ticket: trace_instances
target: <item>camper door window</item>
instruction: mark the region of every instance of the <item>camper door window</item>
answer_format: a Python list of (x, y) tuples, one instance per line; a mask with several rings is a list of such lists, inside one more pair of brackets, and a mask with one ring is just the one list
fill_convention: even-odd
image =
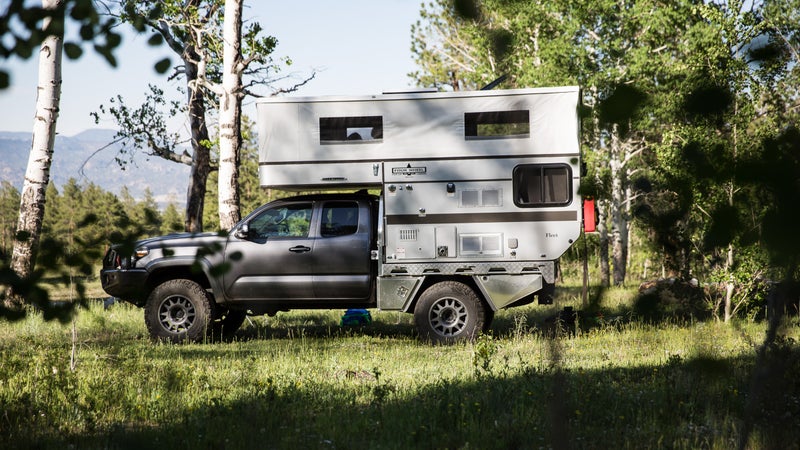
[(383, 139), (383, 123), (382, 116), (352, 116), (350, 117), (320, 117), (319, 121), (320, 131), (320, 144), (348, 143), (369, 142), (375, 142)]
[(572, 178), (570, 166), (565, 164), (531, 164), (517, 166), (513, 173), (514, 203), (519, 207), (538, 207), (561, 206), (571, 203), (572, 199)]

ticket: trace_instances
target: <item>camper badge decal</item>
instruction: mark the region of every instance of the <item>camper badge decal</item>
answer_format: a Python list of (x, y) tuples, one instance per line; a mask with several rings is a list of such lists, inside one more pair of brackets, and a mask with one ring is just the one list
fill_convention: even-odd
[(392, 167), (392, 174), (397, 175), (404, 175), (409, 176), (418, 175), (422, 175), (427, 173), (427, 167), (413, 167), (409, 164), (405, 167)]

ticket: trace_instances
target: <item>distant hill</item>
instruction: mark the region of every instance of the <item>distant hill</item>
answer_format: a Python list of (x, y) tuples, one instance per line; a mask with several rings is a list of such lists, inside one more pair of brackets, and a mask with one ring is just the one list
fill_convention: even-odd
[[(161, 207), (173, 201), (181, 207), (185, 202), (185, 197), (189, 176), (189, 167), (162, 159), (141, 154), (137, 154), (133, 164), (127, 164), (124, 170), (116, 163), (115, 159), (120, 147), (116, 144), (99, 151), (113, 140), (114, 130), (94, 129), (85, 131), (75, 136), (57, 136), (51, 170), (51, 180), (59, 189), (71, 178), (75, 178), (80, 183), (91, 182), (108, 191), (118, 194), (123, 186), (127, 186), (132, 195), (138, 199), (143, 198), (144, 191), (148, 187)], [(21, 191), (31, 145), (32, 134), (19, 132), (0, 132), (0, 181), (9, 181)]]

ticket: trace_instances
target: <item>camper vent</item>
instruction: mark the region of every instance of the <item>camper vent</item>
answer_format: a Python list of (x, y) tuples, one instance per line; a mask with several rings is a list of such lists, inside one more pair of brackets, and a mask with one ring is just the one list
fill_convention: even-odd
[(416, 241), (418, 236), (418, 230), (416, 229), (403, 229), (399, 230), (399, 240), (402, 241)]
[(494, 188), (482, 189), (466, 189), (461, 191), (460, 206), (463, 207), (493, 207), (502, 206), (502, 188)]
[(503, 254), (501, 243), (502, 239), (502, 234), (464, 234), (460, 236), (461, 254), (465, 256), (498, 256)]

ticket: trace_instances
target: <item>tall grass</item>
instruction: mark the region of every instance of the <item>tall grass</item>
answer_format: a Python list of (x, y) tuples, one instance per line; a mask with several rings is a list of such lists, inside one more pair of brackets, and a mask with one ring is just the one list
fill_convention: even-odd
[[(44, 322), (35, 315), (20, 323), (0, 324), (0, 448), (279, 448), (547, 448), (563, 446), (578, 448), (732, 448), (738, 443), (755, 360), (755, 347), (763, 340), (764, 325), (745, 321), (732, 327), (714, 322), (673, 321), (643, 324), (624, 316), (631, 291), (612, 290), (598, 315), (579, 319), (585, 322), (574, 335), (551, 336), (547, 318), (564, 305), (578, 302), (568, 289), (555, 307), (532, 306), (499, 312), (492, 332), (471, 343), (447, 347), (428, 346), (415, 339), (411, 315), (373, 311), (374, 323), (364, 327), (340, 328), (341, 311), (296, 312), (254, 318), (229, 342), (181, 345), (153, 344), (146, 335), (141, 310), (119, 303), (105, 311), (100, 301), (78, 315), (73, 327)], [(772, 380), (749, 444), (750, 448), (790, 448), (800, 442), (800, 357), (795, 341), (799, 329), (791, 323), (772, 354), (786, 363), (783, 371)]]

